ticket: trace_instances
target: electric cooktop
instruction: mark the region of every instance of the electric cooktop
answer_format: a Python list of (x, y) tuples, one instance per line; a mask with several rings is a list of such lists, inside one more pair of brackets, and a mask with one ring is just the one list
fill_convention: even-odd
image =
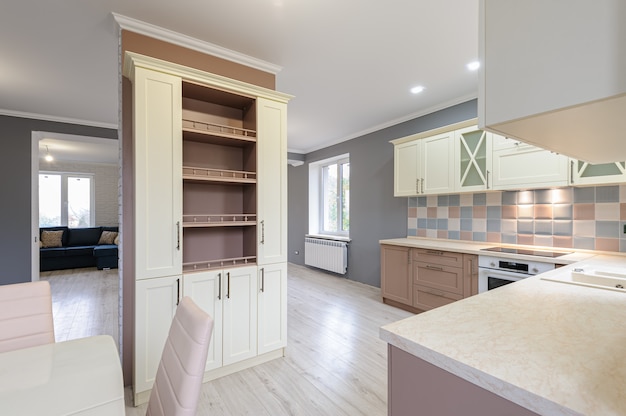
[(481, 251), (486, 251), (504, 253), (517, 254), (535, 256), (543, 257), (556, 258), (568, 254), (572, 254), (569, 252), (559, 252), (536, 250), (527, 249), (504, 247), (491, 247), (487, 248), (481, 249)]

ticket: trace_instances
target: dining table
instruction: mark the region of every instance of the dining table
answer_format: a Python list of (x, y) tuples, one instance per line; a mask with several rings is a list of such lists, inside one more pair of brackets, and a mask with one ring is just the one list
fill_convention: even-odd
[(108, 335), (99, 335), (84, 338), (42, 345), (0, 353), (0, 415), (22, 416), (93, 415), (112, 416), (125, 414), (123, 379), (119, 353), (113, 338)]

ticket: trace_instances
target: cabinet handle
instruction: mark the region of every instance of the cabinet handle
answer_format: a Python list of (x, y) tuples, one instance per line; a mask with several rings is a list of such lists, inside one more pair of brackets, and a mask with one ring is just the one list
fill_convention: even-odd
[(260, 243), (263, 244), (264, 244), (264, 220), (262, 220), (261, 223), (261, 239)]
[(444, 293), (442, 292), (430, 289), (425, 289), (424, 291), (427, 293), (437, 296), (444, 297), (446, 297)]
[(229, 299), (230, 299), (230, 272), (227, 272), (227, 291), (226, 298)]
[(264, 268), (261, 268), (261, 287), (260, 292), (264, 292)]
[(489, 182), (490, 171), (488, 170), (486, 170), (486, 189), (490, 189)]
[(572, 159), (570, 162), (570, 183), (573, 184), (574, 182), (574, 162)]
[(177, 299), (176, 304), (178, 307), (180, 300), (180, 278), (178, 278), (176, 279), (177, 285)]
[(222, 299), (221, 295), (222, 291), (222, 273), (219, 273), (218, 276), (218, 294), (217, 299), (220, 300)]
[(424, 178), (421, 178), (421, 192), (422, 194), (425, 193), (424, 188)]
[(177, 227), (177, 250), (180, 251), (180, 221), (177, 221), (176, 225)]
[(418, 194), (420, 193), (419, 188), (419, 180), (420, 179), (416, 178), (416, 185), (415, 183), (416, 189), (416, 193)]
[(436, 255), (440, 256), (444, 254), (443, 253), (442, 251), (434, 250), (426, 250), (426, 252), (427, 254)]
[(439, 271), (443, 271), (443, 268), (438, 266), (436, 266), (426, 265), (426, 268), (432, 270)]

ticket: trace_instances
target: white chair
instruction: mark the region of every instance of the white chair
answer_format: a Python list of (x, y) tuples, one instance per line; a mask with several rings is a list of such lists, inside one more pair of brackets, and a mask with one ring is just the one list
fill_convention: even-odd
[(147, 416), (191, 416), (195, 415), (200, 393), (213, 327), (213, 318), (196, 305), (190, 297), (184, 297), (179, 304), (170, 328), (149, 400), (147, 411)]
[(55, 342), (50, 285), (47, 281), (38, 281), (0, 286), (0, 353)]

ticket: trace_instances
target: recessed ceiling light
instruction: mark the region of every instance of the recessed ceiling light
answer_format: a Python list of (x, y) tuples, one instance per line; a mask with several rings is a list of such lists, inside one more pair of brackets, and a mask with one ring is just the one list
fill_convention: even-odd
[(422, 92), (423, 90), (424, 92), (425, 87), (421, 86), (416, 86), (412, 88), (411, 88), (410, 92), (414, 94), (417, 94)]
[(479, 69), (480, 65), (480, 62), (478, 61), (475, 61), (471, 62), (466, 65), (467, 69), (471, 71), (475, 71)]

